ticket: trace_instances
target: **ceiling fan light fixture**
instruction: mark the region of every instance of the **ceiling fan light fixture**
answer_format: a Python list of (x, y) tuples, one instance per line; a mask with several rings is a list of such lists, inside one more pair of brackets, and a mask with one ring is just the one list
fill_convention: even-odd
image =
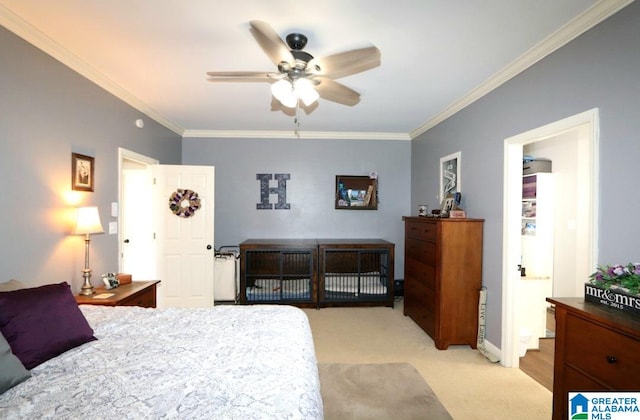
[(312, 82), (308, 79), (303, 78), (297, 79), (294, 83), (294, 90), (297, 97), (301, 99), (306, 106), (313, 104), (319, 97), (319, 93), (315, 89)]
[(272, 85), (271, 88), (272, 95), (285, 106), (289, 108), (296, 108), (298, 98), (291, 82), (285, 79), (282, 79)]

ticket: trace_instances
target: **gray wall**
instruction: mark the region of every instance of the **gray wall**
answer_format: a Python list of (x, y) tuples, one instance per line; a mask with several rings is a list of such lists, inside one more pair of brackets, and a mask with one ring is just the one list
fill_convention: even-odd
[[(404, 261), (403, 228), (401, 216), (409, 213), (410, 191), (410, 163), (411, 143), (407, 141), (389, 141), (294, 139), (271, 140), (263, 139), (234, 139), (184, 138), (182, 152), (184, 164), (199, 165), (212, 165), (216, 167), (215, 246), (235, 246), (248, 238), (380, 238), (396, 243), (395, 278), (403, 278)], [(379, 173), (379, 210), (335, 210), (335, 175), (367, 175), (374, 170)], [(256, 178), (257, 173), (289, 173), (291, 178), (287, 183), (287, 201), (292, 205), (290, 210), (256, 210), (256, 204), (260, 202), (260, 185)], [(271, 196), (271, 204), (277, 201), (275, 196)]]
[(640, 108), (638, 100), (640, 96), (640, 3), (635, 2), (493, 92), (412, 141), (412, 208), (421, 203), (433, 203), (438, 189), (437, 180), (439, 157), (462, 150), (463, 193), (469, 216), (486, 218), (484, 244), (483, 273), (484, 283), (488, 288), (488, 313), (487, 326), (488, 340), (497, 345), (501, 342), (501, 312), (503, 145), (503, 139), (596, 107), (600, 109), (600, 142), (599, 259), (601, 263), (623, 263), (639, 261), (637, 239), (640, 235), (640, 223), (636, 217), (640, 204), (640, 196), (637, 192), (637, 181), (640, 177), (640, 171), (637, 160), (640, 155)]
[[(181, 138), (153, 121), (0, 26), (0, 174), (5, 190), (0, 226), (0, 282), (16, 277), (30, 285), (67, 281), (77, 290), (82, 283), (81, 270), (84, 265), (84, 242), (81, 236), (69, 236), (73, 223), (73, 206), (98, 205), (103, 225), (107, 229), (108, 222), (117, 220), (109, 216), (110, 203), (117, 201), (117, 150), (119, 146), (155, 158), (164, 163), (181, 163)], [(117, 235), (93, 235), (91, 245), (91, 267), (95, 275), (118, 269)], [(95, 192), (71, 192), (71, 152), (95, 157)], [(145, 129), (136, 128), (134, 122), (139, 117), (145, 121)]]

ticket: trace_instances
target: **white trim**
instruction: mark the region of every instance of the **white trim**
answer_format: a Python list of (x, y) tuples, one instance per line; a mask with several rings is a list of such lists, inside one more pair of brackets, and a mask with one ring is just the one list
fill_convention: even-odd
[(500, 360), (501, 352), (499, 348), (489, 341), (485, 340), (484, 345), (484, 349), (492, 355), (494, 356), (496, 360)]
[(568, 43), (629, 4), (634, 0), (601, 0), (537, 44), (483, 83), (470, 91), (460, 99), (450, 105), (437, 115), (409, 133), (410, 138), (413, 139), (432, 128), (492, 91)]
[(517, 266), (520, 262), (521, 249), (520, 232), (521, 200), (522, 188), (521, 182), (523, 146), (527, 144), (557, 136), (586, 124), (590, 127), (588, 145), (590, 157), (589, 172), (589, 182), (591, 187), (588, 198), (591, 205), (589, 220), (592, 241), (589, 245), (589, 265), (596, 266), (598, 251), (598, 229), (599, 165), (598, 161), (599, 129), (599, 110), (595, 108), (584, 112), (511, 137), (504, 140), (503, 218), (502, 289), (502, 331), (501, 364), (507, 367), (519, 368), (519, 321), (516, 306), (516, 296), (518, 296), (518, 273)]
[(308, 139), (338, 139), (347, 140), (351, 139), (358, 140), (401, 140), (406, 141), (411, 140), (407, 134), (401, 133), (360, 132), (331, 132), (309, 131), (251, 131), (229, 130), (186, 130), (182, 133), (183, 138), (193, 137), (204, 138), (260, 138), (297, 139), (301, 138)]

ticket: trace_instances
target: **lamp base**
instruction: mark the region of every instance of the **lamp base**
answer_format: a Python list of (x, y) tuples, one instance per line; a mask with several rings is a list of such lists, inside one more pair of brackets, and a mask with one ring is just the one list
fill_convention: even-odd
[(82, 286), (79, 294), (84, 296), (88, 296), (94, 294), (95, 292), (94, 288), (91, 283), (90, 278), (91, 280), (91, 271), (88, 267), (83, 270), (83, 274), (84, 282)]
[(94, 294), (95, 294), (95, 290), (94, 290), (93, 286), (89, 285), (90, 286), (83, 285), (79, 293), (80, 295), (87, 296)]

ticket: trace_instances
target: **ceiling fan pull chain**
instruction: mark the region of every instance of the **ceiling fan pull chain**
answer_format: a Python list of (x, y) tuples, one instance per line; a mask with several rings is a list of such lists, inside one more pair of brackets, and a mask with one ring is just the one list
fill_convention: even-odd
[(296, 137), (300, 137), (299, 129), (300, 127), (299, 115), (300, 103), (300, 99), (298, 99), (296, 103), (296, 108), (294, 121), (295, 127), (294, 134), (295, 132)]

